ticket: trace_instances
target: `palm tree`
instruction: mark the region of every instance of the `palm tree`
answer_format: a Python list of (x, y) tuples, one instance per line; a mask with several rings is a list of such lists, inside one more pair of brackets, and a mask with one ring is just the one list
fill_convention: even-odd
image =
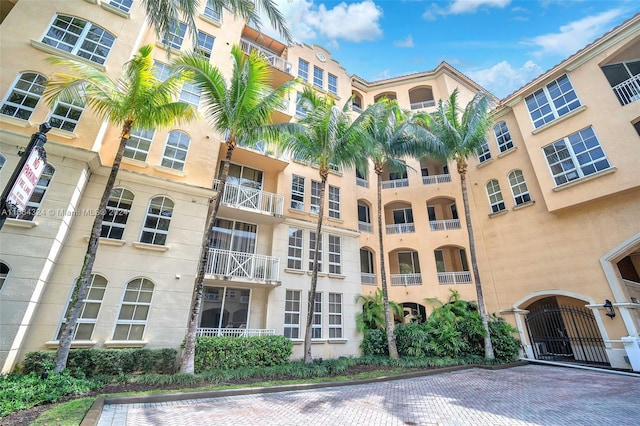
[(232, 48), (233, 70), (228, 84), (222, 72), (205, 58), (196, 53), (184, 54), (172, 63), (175, 70), (189, 73), (194, 83), (201, 91), (207, 118), (214, 129), (225, 135), (227, 151), (218, 183), (214, 183), (214, 190), (217, 184), (218, 193), (211, 201), (212, 205), (207, 220), (194, 288), (191, 314), (189, 322), (181, 369), (183, 373), (194, 374), (195, 343), (199, 316), (201, 310), (205, 271), (208, 257), (208, 245), (214, 235), (214, 227), (228, 175), (233, 152), (238, 143), (250, 147), (255, 145), (268, 130), (271, 116), (275, 109), (282, 105), (291, 85), (296, 82), (293, 80), (274, 89), (269, 85), (270, 67), (258, 51), (253, 51), (247, 57), (236, 44)]
[(319, 96), (313, 89), (305, 88), (300, 97), (299, 105), (306, 114), (298, 123), (287, 123), (279, 125), (277, 129), (284, 131), (288, 136), (281, 139), (281, 147), (293, 154), (295, 158), (318, 167), (321, 182), (320, 186), (319, 205), (312, 274), (309, 294), (304, 349), (304, 363), (312, 363), (311, 345), (312, 325), (319, 267), (318, 256), (320, 249), (326, 187), (330, 166), (342, 168), (362, 166), (366, 162), (364, 130), (369, 119), (368, 114), (361, 114), (353, 123), (347, 112), (351, 106), (349, 101), (340, 109), (333, 98)]
[(484, 340), (485, 358), (489, 360), (494, 359), (494, 353), (490, 337), (488, 320), (477, 262), (466, 180), (467, 166), (467, 159), (476, 155), (486, 140), (486, 133), (491, 127), (491, 121), (488, 115), (490, 100), (487, 94), (478, 92), (463, 110), (458, 104), (458, 91), (456, 88), (448, 98), (447, 102), (439, 101), (437, 111), (426, 117), (425, 125), (434, 137), (441, 142), (445, 150), (447, 159), (455, 161), (460, 178), (472, 267), (474, 277), (478, 306), (485, 332)]
[[(194, 44), (198, 33), (195, 21), (200, 4), (200, 0), (141, 0), (150, 25), (154, 28), (156, 35), (159, 39), (167, 38), (178, 25), (180, 14), (185, 18), (188, 27), (194, 38)], [(272, 25), (280, 34), (287, 43), (292, 42), (292, 36), (286, 25), (285, 18), (277, 7), (274, 0), (209, 0), (214, 8), (226, 8), (234, 15), (254, 24), (259, 30), (261, 25), (260, 15), (264, 14)]]
[(385, 166), (392, 170), (403, 170), (408, 166), (399, 159), (409, 156), (414, 156), (421, 152), (436, 152), (442, 144), (434, 143), (423, 129), (408, 119), (396, 102), (384, 98), (368, 108), (367, 113), (371, 115), (371, 124), (367, 129), (367, 152), (369, 160), (373, 163), (374, 171), (377, 176), (377, 216), (381, 282), (386, 328), (386, 333), (390, 357), (396, 360), (399, 356), (396, 345), (393, 327), (394, 323), (389, 305), (388, 288), (385, 265), (385, 254), (383, 242), (382, 176)]
[(44, 94), (45, 100), (52, 106), (56, 101), (79, 102), (88, 105), (97, 114), (113, 124), (122, 126), (119, 145), (94, 221), (80, 274), (74, 285), (74, 289), (69, 304), (70, 310), (61, 332), (60, 341), (56, 356), (55, 372), (60, 372), (65, 368), (76, 325), (86, 296), (97, 251), (102, 224), (124, 151), (132, 128), (148, 129), (167, 126), (197, 118), (197, 111), (189, 103), (173, 101), (181, 86), (182, 78), (176, 73), (160, 83), (153, 74), (152, 46), (143, 46), (133, 58), (125, 64), (123, 76), (115, 82), (104, 73), (92, 67), (76, 61), (50, 58), (51, 64), (67, 66), (71, 73), (67, 74), (59, 72), (54, 73), (48, 82)]
[(362, 302), (363, 306), (362, 312), (356, 314), (356, 323), (358, 331), (363, 331), (367, 329), (383, 329), (387, 328), (386, 315), (386, 306), (388, 306), (393, 318), (403, 319), (404, 315), (403, 307), (398, 303), (384, 299), (383, 293), (381, 289), (377, 289), (372, 295), (359, 295), (355, 301)]

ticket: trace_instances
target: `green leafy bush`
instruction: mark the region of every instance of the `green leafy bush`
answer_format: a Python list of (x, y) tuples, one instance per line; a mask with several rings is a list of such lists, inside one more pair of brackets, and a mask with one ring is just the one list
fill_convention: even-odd
[(388, 345), (386, 335), (386, 331), (382, 329), (370, 329), (364, 331), (364, 336), (360, 346), (362, 350), (364, 355), (388, 355)]
[(518, 334), (518, 330), (502, 318), (498, 317), (494, 314), (489, 321), (490, 334), (496, 360), (500, 362), (512, 362), (518, 360), (521, 345), (520, 341), (514, 336)]
[(282, 336), (261, 336), (259, 337), (200, 337), (196, 338), (195, 371), (200, 372), (218, 368), (225, 369), (234, 369), (242, 367), (259, 366), (272, 366), (285, 363), (291, 355), (293, 350), (293, 344), (290, 340)]

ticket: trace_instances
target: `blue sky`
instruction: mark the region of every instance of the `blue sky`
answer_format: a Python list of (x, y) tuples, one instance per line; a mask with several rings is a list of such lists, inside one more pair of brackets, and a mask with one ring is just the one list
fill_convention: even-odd
[(433, 69), (443, 60), (451, 64), (499, 97), (504, 97), (640, 11), (640, 1), (636, 0), (364, 0), (357, 1), (311, 0), (275, 0), (286, 17), (296, 41), (323, 46), (344, 66), (349, 74), (355, 74), (369, 81), (373, 81)]

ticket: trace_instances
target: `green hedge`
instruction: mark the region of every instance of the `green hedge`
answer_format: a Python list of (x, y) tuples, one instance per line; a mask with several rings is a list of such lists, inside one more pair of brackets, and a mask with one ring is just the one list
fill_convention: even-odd
[(244, 367), (273, 366), (285, 363), (292, 354), (293, 346), (292, 341), (282, 336), (272, 336), (248, 337), (198, 337), (196, 341), (195, 364), (195, 372), (201, 372), (219, 368), (232, 369)]
[[(70, 351), (67, 363), (67, 369), (73, 374), (81, 373), (86, 377), (92, 377), (100, 375), (115, 376), (123, 373), (128, 374), (136, 372), (147, 373), (173, 374), (176, 370), (176, 363), (177, 351), (173, 349), (74, 349)], [(55, 364), (55, 351), (37, 351), (27, 353), (22, 366), (25, 374), (33, 373), (40, 374), (54, 370)]]

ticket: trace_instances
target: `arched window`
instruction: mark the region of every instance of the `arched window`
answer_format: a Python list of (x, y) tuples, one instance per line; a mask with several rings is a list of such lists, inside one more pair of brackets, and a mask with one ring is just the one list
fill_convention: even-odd
[(496, 139), (500, 152), (504, 152), (508, 150), (513, 148), (514, 146), (510, 133), (506, 124), (504, 121), (501, 121), (494, 126), (494, 132)]
[(0, 262), (0, 291), (3, 287), (5, 282), (6, 282), (10, 269), (8, 265), (2, 262)]
[(134, 198), (134, 194), (130, 191), (123, 188), (114, 188), (111, 193), (107, 206), (105, 216), (102, 223), (101, 237), (121, 240), (122, 238)]
[(49, 45), (61, 50), (99, 64), (104, 64), (112, 46), (115, 40), (114, 36), (105, 30), (91, 22), (85, 21), (76, 17), (61, 15), (56, 15), (47, 31), (42, 39), (42, 43)]
[[(86, 297), (81, 309), (80, 317), (78, 318), (73, 340), (91, 340), (106, 289), (107, 285), (107, 279), (100, 275), (92, 274), (90, 278), (90, 282)], [(70, 314), (71, 307), (68, 300), (65, 312), (65, 316), (62, 321), (58, 331), (56, 340), (59, 340), (63, 325), (65, 324)]]
[(505, 205), (498, 181), (492, 178), (486, 185), (486, 189), (490, 204), (492, 213), (497, 213), (506, 209)]
[(169, 133), (161, 163), (161, 166), (171, 168), (179, 171), (183, 171), (189, 146), (190, 140), (189, 136), (185, 133), (180, 131), (171, 131)]
[(143, 339), (154, 289), (154, 284), (149, 280), (145, 278), (140, 278), (132, 280), (128, 283), (124, 293), (118, 316), (114, 333), (113, 340), (127, 341), (128, 340), (139, 341)]
[(46, 193), (50, 185), (52, 179), (55, 172), (55, 168), (51, 164), (47, 164), (40, 178), (37, 183), (33, 193), (26, 205), (25, 211), (15, 216), (17, 219), (26, 220), (33, 220), (37, 214)]
[(531, 201), (531, 197), (528, 190), (525, 179), (521, 170), (515, 170), (509, 173), (508, 177), (514, 199), (516, 205), (524, 204)]
[(0, 108), (0, 113), (6, 115), (24, 120), (28, 120), (33, 112), (41, 97), (46, 83), (46, 79), (43, 75), (33, 72), (24, 72), (18, 76), (11, 90), (9, 91)]
[(376, 285), (377, 283), (375, 272), (375, 265), (373, 252), (366, 248), (361, 248), (360, 251), (361, 278), (361, 284), (370, 285)]
[(140, 242), (157, 245), (165, 245), (172, 215), (174, 206), (173, 201), (167, 197), (161, 196), (151, 198), (143, 225)]

